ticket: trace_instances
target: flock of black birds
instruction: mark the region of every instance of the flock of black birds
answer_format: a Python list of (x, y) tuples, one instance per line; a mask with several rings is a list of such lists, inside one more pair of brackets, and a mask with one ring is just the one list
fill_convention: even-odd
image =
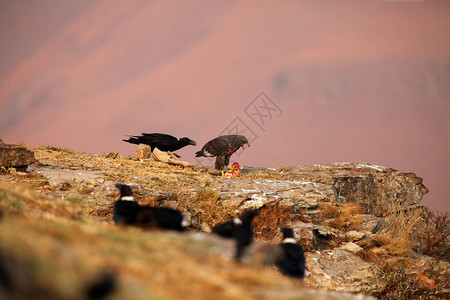
[[(196, 157), (216, 157), (215, 166), (215, 170), (223, 170), (224, 167), (229, 165), (229, 161), (232, 154), (242, 147), (244, 149), (245, 145), (250, 146), (250, 145), (246, 137), (242, 135), (223, 135), (211, 140), (204, 145), (201, 150), (196, 152)], [(167, 134), (155, 133), (142, 133), (142, 136), (131, 136), (126, 140), (124, 139), (123, 141), (134, 144), (145, 144), (150, 146), (152, 151), (156, 148), (162, 151), (176, 151), (188, 145), (196, 146), (196, 142), (186, 137), (178, 138)]]
[[(132, 189), (128, 185), (120, 183), (116, 183), (116, 187), (120, 190), (120, 198), (115, 202), (113, 210), (113, 217), (116, 224), (121, 225), (129, 225), (144, 228), (152, 228), (167, 229), (181, 231), (187, 230), (187, 223), (184, 219), (181, 212), (175, 209), (166, 207), (158, 207), (142, 206), (137, 203), (132, 194)], [(254, 234), (252, 223), (253, 219), (259, 215), (258, 210), (251, 209), (245, 211), (238, 217), (223, 223), (217, 225), (212, 228), (212, 233), (222, 237), (235, 240), (235, 259), (240, 262), (245, 253), (245, 249), (252, 243)], [(279, 244), (281, 254), (276, 259), (274, 263), (283, 274), (298, 279), (303, 279), (305, 275), (305, 258), (304, 251), (301, 245), (297, 244), (292, 228), (285, 227), (281, 229), (283, 236), (283, 241)]]
[[(114, 220), (116, 224), (134, 225), (146, 228), (154, 227), (182, 231), (188, 227), (180, 212), (172, 208), (141, 206), (134, 200), (131, 188), (125, 184), (117, 183), (116, 187), (120, 190), (120, 199), (114, 204)], [(253, 234), (252, 220), (260, 214), (257, 210), (245, 210), (241, 216), (212, 227), (212, 233), (225, 238), (234, 239), (236, 243), (235, 260), (240, 261), (245, 254), (245, 250), (252, 242)], [(280, 245), (282, 255), (276, 259), (275, 264), (282, 273), (293, 278), (303, 279), (305, 275), (305, 257), (303, 248), (295, 241), (293, 229), (285, 227), (281, 229), (283, 236), (283, 240)], [(201, 150), (196, 152), (196, 157), (216, 157), (215, 169), (220, 170), (229, 165), (229, 161), (232, 154), (245, 145), (251, 146), (244, 135), (223, 135), (211, 140), (204, 145)], [(180, 138), (165, 134), (157, 133), (142, 133), (142, 136), (132, 136), (127, 140), (123, 141), (135, 144), (145, 144), (150, 146), (152, 151), (155, 147), (162, 151), (176, 151), (188, 145), (196, 145), (196, 142), (186, 137)]]

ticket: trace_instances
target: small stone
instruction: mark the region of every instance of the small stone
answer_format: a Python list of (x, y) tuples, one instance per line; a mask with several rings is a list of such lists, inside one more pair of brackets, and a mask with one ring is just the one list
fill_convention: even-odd
[(111, 152), (108, 154), (108, 158), (115, 159), (117, 158), (118, 154), (118, 152)]
[(363, 251), (363, 248), (362, 248), (356, 244), (352, 242), (349, 242), (338, 248), (338, 249), (347, 251), (353, 253), (360, 253), (358, 252)]
[(358, 241), (366, 237), (366, 233), (353, 230), (346, 232), (346, 236), (349, 241)]
[(143, 144), (139, 144), (136, 150), (135, 158), (138, 160), (141, 159), (146, 159), (150, 158), (152, 153), (151, 151), (151, 147), (148, 145)]
[(192, 167), (194, 166), (190, 163), (185, 161), (178, 160), (180, 159), (175, 160), (171, 158), (170, 158), (168, 162), (171, 164), (175, 165), (179, 165), (185, 167)]
[(154, 147), (153, 154), (153, 159), (156, 161), (167, 163), (168, 163), (171, 158), (171, 156), (166, 152), (160, 151), (159, 149), (155, 148)]

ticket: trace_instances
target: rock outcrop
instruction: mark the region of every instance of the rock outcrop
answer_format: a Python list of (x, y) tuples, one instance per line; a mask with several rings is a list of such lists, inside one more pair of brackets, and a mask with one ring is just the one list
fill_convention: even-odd
[(332, 187), (327, 185), (313, 182), (297, 181), (271, 180), (267, 179), (249, 180), (233, 180), (221, 179), (216, 181), (220, 186), (218, 189), (220, 193), (220, 197), (226, 206), (235, 206), (236, 209), (243, 210), (250, 208), (258, 209), (267, 204), (275, 202), (280, 205), (292, 208), (293, 213), (298, 213), (303, 210), (311, 212), (318, 207), (320, 202), (324, 201), (326, 202), (335, 201), (335, 195)]
[(322, 288), (339, 291), (356, 292), (375, 293), (381, 291), (384, 287), (383, 282), (373, 282), (377, 275), (377, 268), (373, 265), (366, 262), (348, 251), (337, 249), (336, 250), (311, 253), (306, 256), (307, 262), (307, 268), (310, 273), (305, 282), (308, 287), (318, 288)]
[(26, 169), (28, 165), (33, 164), (36, 160), (33, 152), (24, 147), (16, 145), (6, 144), (0, 143), (0, 167), (13, 167), (17, 169)]
[[(412, 173), (404, 173), (393, 169), (366, 163), (338, 163), (334, 164), (292, 167), (286, 173), (294, 179), (299, 179), (322, 183), (330, 185), (334, 189), (337, 202), (357, 202), (364, 205), (372, 210), (378, 209), (377, 203), (387, 203), (393, 201), (407, 209), (411, 205), (419, 203), (428, 190), (423, 184), (421, 178)], [(374, 213), (382, 213), (382, 211), (371, 211)]]

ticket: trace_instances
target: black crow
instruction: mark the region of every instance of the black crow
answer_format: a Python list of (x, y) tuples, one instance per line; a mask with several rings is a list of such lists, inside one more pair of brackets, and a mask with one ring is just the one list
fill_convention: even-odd
[(118, 201), (114, 204), (113, 213), (114, 222), (117, 224), (124, 224), (128, 225), (136, 223), (136, 216), (140, 208), (139, 204), (135, 201), (132, 195), (132, 191), (131, 187), (125, 184), (119, 183), (114, 184), (120, 191), (120, 197)]
[(240, 217), (215, 226), (212, 230), (212, 232), (226, 238), (234, 238), (236, 242), (236, 249), (235, 258), (239, 261), (242, 257), (244, 253), (245, 248), (250, 245), (253, 239), (253, 235), (252, 220), (260, 213), (256, 210), (245, 210)]
[(297, 244), (297, 242), (294, 237), (294, 234), (292, 228), (285, 227), (281, 228), (283, 235), (283, 242), (279, 245), (283, 251), (283, 255), (277, 260), (276, 265), (283, 274), (292, 277), (299, 279), (303, 279), (305, 275), (305, 258), (304, 251), (301, 245)]
[(121, 194), (119, 200), (115, 203), (113, 212), (115, 224), (122, 224), (133, 225), (146, 228), (151, 227), (155, 227), (182, 231), (188, 226), (180, 211), (166, 207), (160, 207), (140, 206), (133, 198), (131, 189), (127, 184), (116, 183), (116, 187), (119, 188)]
[(220, 136), (208, 142), (203, 146), (201, 150), (196, 152), (196, 157), (202, 157), (200, 156), (209, 157), (216, 157), (215, 166), (215, 170), (222, 170), (227, 164), (228, 166), (231, 155), (237, 151), (241, 146), (244, 150), (245, 145), (251, 146), (250, 145), (246, 137), (242, 135), (223, 135), (225, 136)]
[(87, 288), (86, 292), (88, 299), (104, 299), (114, 292), (117, 286), (117, 275), (114, 273), (108, 271), (104, 271), (95, 278), (90, 284)]
[(0, 296), (2, 295), (1, 291), (2, 289), (8, 294), (12, 295), (13, 291), (13, 283), (11, 275), (10, 270), (7, 265), (8, 260), (4, 257), (2, 253), (0, 251)]
[(196, 142), (186, 137), (180, 138), (175, 137), (167, 134), (155, 133), (142, 133), (142, 136), (130, 136), (128, 140), (123, 140), (123, 141), (134, 144), (145, 144), (150, 146), (152, 152), (155, 147), (162, 151), (175, 151), (180, 149), (188, 145), (196, 146)]
[(146, 224), (150, 226), (155, 226), (161, 228), (181, 231), (185, 230), (187, 226), (187, 222), (179, 211), (168, 207), (157, 207), (141, 206), (139, 211), (136, 217), (137, 222), (142, 224)]

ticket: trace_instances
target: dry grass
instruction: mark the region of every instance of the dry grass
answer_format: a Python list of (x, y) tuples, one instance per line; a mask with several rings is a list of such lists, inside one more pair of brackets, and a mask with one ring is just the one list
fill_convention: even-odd
[(425, 213), (422, 225), (419, 232), (419, 238), (423, 245), (422, 253), (426, 255), (432, 256), (450, 261), (450, 219), (448, 216), (448, 212), (439, 212), (435, 213), (433, 212)]
[(290, 226), (292, 211), (291, 209), (286, 207), (275, 204), (267, 204), (260, 209), (260, 214), (254, 220), (253, 224), (255, 232), (255, 239), (260, 240), (270, 241), (276, 238), (278, 238), (282, 235), (279, 228), (286, 226)]
[(185, 207), (192, 215), (192, 224), (194, 228), (200, 229), (206, 225), (207, 227), (211, 228), (217, 224), (228, 220), (234, 216), (234, 215), (231, 209), (227, 207), (225, 207), (219, 199), (219, 192), (208, 188), (201, 188), (196, 191), (194, 198), (189, 199), (185, 200), (180, 198), (181, 203), (180, 204)]
[(320, 217), (322, 221), (331, 219), (329, 225), (337, 229), (345, 231), (354, 230), (359, 230), (361, 226), (362, 220), (361, 214), (365, 211), (359, 204), (350, 202), (348, 203), (337, 204), (335, 203), (324, 202), (319, 205), (320, 213)]
[(383, 280), (387, 284), (384, 290), (374, 295), (379, 299), (387, 300), (408, 299), (428, 299), (426, 294), (427, 290), (423, 288), (417, 278), (406, 273), (405, 262), (399, 262), (395, 263), (385, 263), (379, 270), (380, 275), (379, 279)]
[(412, 249), (411, 249), (413, 237), (416, 232), (417, 226), (421, 219), (421, 212), (418, 210), (411, 210), (409, 211), (402, 211), (389, 215), (386, 219), (388, 226), (375, 236), (377, 239), (381, 240), (385, 247), (391, 255), (397, 255), (404, 256), (412, 254)]
[(378, 265), (381, 261), (381, 259), (379, 255), (372, 249), (367, 250), (363, 249), (363, 250), (356, 253), (354, 254), (357, 256), (367, 262), (372, 263)]
[(72, 202), (61, 199), (57, 199), (51, 198), (18, 185), (14, 185), (0, 182), (0, 210), (10, 214), (27, 216), (37, 216), (41, 218), (51, 218), (80, 219), (81, 215), (81, 208), (79, 205)]

